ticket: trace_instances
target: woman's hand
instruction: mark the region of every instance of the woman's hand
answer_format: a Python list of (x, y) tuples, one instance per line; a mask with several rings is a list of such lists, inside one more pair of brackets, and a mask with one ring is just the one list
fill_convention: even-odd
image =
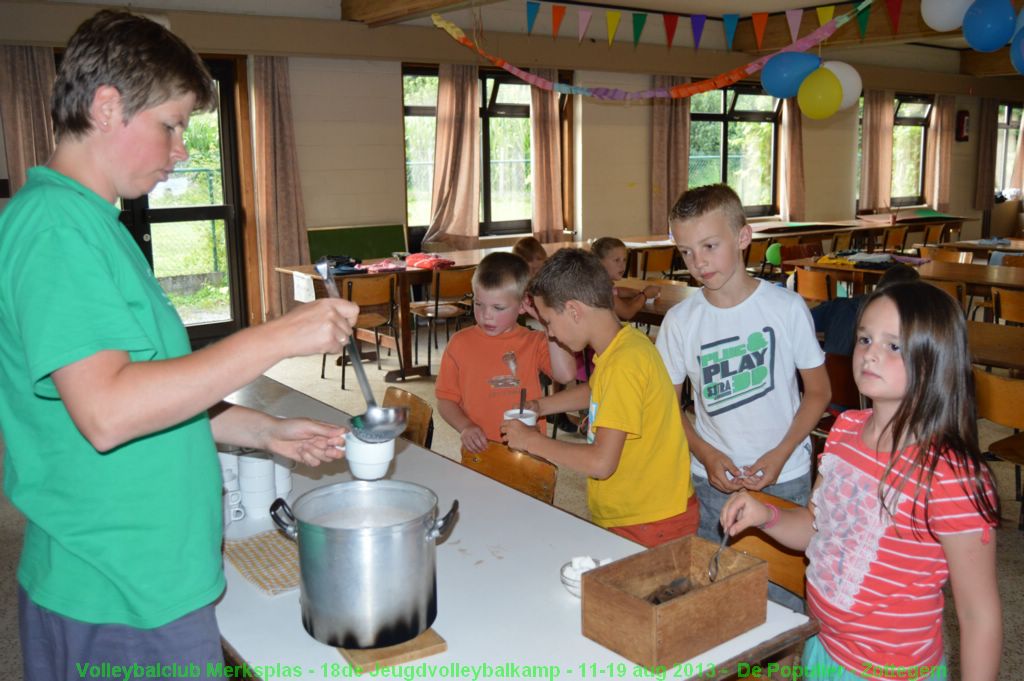
[(303, 418), (289, 418), (287, 419), (274, 419), (268, 428), (260, 434), (262, 443), (260, 448), (314, 467), (323, 462), (327, 462), (341, 458), (344, 454), (344, 435), (349, 429), (322, 422)]

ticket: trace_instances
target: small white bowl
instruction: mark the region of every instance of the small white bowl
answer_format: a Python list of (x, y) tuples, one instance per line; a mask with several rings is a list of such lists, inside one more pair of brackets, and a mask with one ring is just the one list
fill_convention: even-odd
[(560, 575), (561, 581), (569, 593), (578, 598), (581, 598), (581, 579), (570, 576), (567, 572), (572, 566), (571, 561), (564, 564), (560, 571)]

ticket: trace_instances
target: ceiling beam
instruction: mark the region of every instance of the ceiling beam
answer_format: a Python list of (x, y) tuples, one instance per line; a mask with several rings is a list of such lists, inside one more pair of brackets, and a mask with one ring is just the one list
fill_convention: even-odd
[[(823, 47), (875, 46), (887, 43), (902, 43), (950, 35), (932, 30), (923, 21), (920, 8), (922, 0), (904, 0), (901, 9), (898, 34), (894, 34), (891, 20), (885, 2), (877, 0), (869, 9), (870, 16), (866, 35), (861, 39), (858, 23), (855, 19), (841, 27), (823, 43)], [(765, 53), (774, 52), (793, 43), (785, 13), (777, 13), (769, 16), (761, 48), (757, 47), (751, 18), (744, 18), (739, 21), (733, 47), (737, 50), (752, 53)], [(813, 8), (804, 11), (798, 35), (802, 37), (819, 28), (817, 13)], [(853, 9), (855, 3), (835, 4), (835, 15), (838, 16)]]
[(1009, 46), (993, 52), (982, 53), (971, 50), (965, 50), (961, 52), (960, 61), (960, 74), (978, 77), (999, 76), (1013, 76), (1018, 75), (1011, 62)]
[(426, 16), (434, 12), (456, 10), (471, 6), (479, 6), (493, 3), (500, 0), (340, 0), (343, 20), (360, 22), (372, 27), (401, 22)]

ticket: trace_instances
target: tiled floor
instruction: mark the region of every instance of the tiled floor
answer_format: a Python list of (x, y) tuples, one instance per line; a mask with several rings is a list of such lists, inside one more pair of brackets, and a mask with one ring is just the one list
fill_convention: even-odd
[[(1016, 519), (1020, 506), (1012, 497), (1013, 467), (998, 461), (993, 466), (999, 483), (1005, 521), (1003, 528), (998, 534), (998, 566), (1004, 616), (1004, 648), (1000, 678), (1009, 679), (1024, 678), (1024, 534), (1016, 529)], [(23, 521), (4, 496), (0, 501), (0, 545), (6, 548), (0, 555), (0, 669), (5, 680), (17, 681), (21, 679), (21, 659), (17, 638), (15, 569), (23, 530)], [(320, 380), (320, 356), (283, 362), (269, 371), (267, 375), (349, 413), (361, 411), (364, 404), (353, 375), (346, 391), (340, 390), (340, 368), (328, 365), (328, 380)], [(584, 518), (586, 514), (584, 477), (563, 470), (559, 475), (555, 504)], [(439, 418), (435, 418), (434, 450), (453, 458), (459, 458), (458, 434)], [(951, 679), (959, 678), (959, 649), (952, 604), (947, 605), (947, 647), (951, 668)], [(414, 379), (401, 386), (433, 402), (433, 379)], [(981, 421), (982, 445), (1003, 435), (1006, 431)], [(368, 373), (378, 395), (384, 394), (383, 373), (368, 367)], [(384, 357), (385, 369), (393, 368), (395, 360)]]

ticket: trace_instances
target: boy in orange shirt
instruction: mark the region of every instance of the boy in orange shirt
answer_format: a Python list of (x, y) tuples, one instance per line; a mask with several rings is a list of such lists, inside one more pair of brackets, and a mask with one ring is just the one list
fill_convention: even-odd
[[(446, 422), (458, 431), (464, 448), (473, 453), (485, 450), (489, 440), (501, 441), (500, 425), (505, 411), (519, 406), (520, 391), (525, 389), (527, 400), (538, 400), (543, 394), (540, 379), (541, 371), (559, 383), (570, 382), (575, 376), (575, 357), (548, 339), (544, 332), (531, 330), (517, 324), (517, 316), (522, 313), (534, 314), (532, 307), (523, 300), (530, 275), (527, 263), (519, 256), (509, 253), (494, 253), (485, 257), (478, 266), (473, 281), (475, 326), (460, 331), (451, 338), (444, 352), (435, 388), (439, 412)], [(539, 419), (538, 428), (543, 430), (545, 421)]]

